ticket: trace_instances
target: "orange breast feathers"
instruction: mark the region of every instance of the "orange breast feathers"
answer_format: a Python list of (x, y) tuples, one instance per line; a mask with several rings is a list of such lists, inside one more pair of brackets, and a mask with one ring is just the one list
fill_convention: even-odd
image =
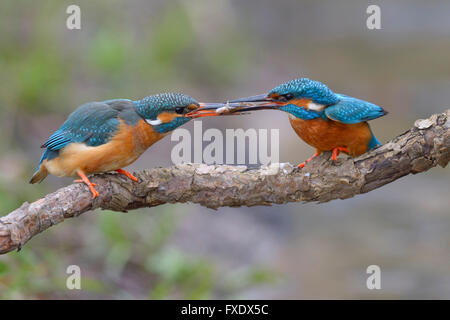
[(172, 122), (175, 118), (180, 117), (180, 115), (172, 112), (162, 112), (158, 115), (158, 119), (163, 123), (168, 123)]
[(370, 129), (367, 123), (365, 122), (354, 124), (344, 124), (336, 121), (319, 118), (310, 120), (303, 120), (290, 115), (289, 117), (291, 125), (300, 138), (310, 145), (316, 148), (319, 153), (323, 151), (330, 151), (336, 147), (344, 147), (348, 148), (350, 156), (356, 156), (361, 155), (367, 151), (369, 142), (372, 136)]
[(49, 161), (44, 161), (44, 164), (49, 172), (57, 176), (77, 176), (77, 170), (81, 170), (87, 174), (91, 174), (112, 171), (127, 166), (132, 163), (149, 147), (154, 143), (164, 137), (165, 135), (154, 131), (151, 126), (141, 119), (136, 126), (128, 125), (121, 120), (119, 129), (115, 136), (107, 143), (96, 147), (88, 146), (82, 143), (73, 143), (61, 150), (58, 157)]

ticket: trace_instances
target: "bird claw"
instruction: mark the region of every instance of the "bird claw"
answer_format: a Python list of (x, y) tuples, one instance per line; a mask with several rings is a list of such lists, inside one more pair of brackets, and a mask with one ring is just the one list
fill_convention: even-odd
[(117, 173), (125, 175), (127, 177), (135, 182), (138, 182), (138, 178), (137, 178), (129, 172), (125, 170), (121, 169), (115, 170)]
[(89, 188), (91, 192), (94, 199), (98, 197), (99, 196), (99, 192), (93, 187), (99, 186), (95, 183), (86, 183), (81, 179), (76, 179), (78, 180), (74, 180), (74, 182), (79, 183), (85, 183)]
[(98, 185), (96, 184), (91, 182), (88, 178), (83, 171), (79, 170), (78, 169), (77, 174), (82, 178), (78, 180), (75, 180), (75, 182), (78, 182), (86, 184), (89, 188), (92, 194), (94, 200), (96, 198), (100, 195), (99, 193), (94, 187)]
[(332, 153), (331, 160), (336, 161), (337, 161), (338, 155), (339, 157), (340, 152), (344, 152), (349, 153), (349, 152), (348, 148), (344, 147), (337, 147), (332, 149)]
[(312, 156), (305, 161), (299, 164), (298, 167), (300, 169), (301, 169), (314, 158), (320, 155), (320, 153), (316, 151), (313, 156)]
[(92, 184), (87, 186), (89, 187), (89, 188), (93, 196), (93, 199), (97, 198), (99, 196), (99, 192), (93, 187), (97, 185), (96, 184)]
[[(84, 183), (84, 181), (80, 179), (77, 179), (73, 181), (76, 183)], [(94, 187), (99, 185), (95, 184), (97, 183), (91, 183), (90, 185), (94, 186)]]

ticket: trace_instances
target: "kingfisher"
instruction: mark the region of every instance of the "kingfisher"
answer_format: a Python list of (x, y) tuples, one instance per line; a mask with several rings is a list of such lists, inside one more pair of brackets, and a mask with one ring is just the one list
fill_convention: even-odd
[(388, 113), (382, 108), (372, 103), (332, 91), (323, 83), (305, 78), (299, 78), (284, 83), (272, 89), (268, 93), (229, 101), (227, 106), (217, 108), (216, 112), (220, 114), (239, 113), (246, 111), (270, 109), (280, 110), (288, 113), (291, 126), (300, 138), (316, 149), (313, 156), (297, 166), (302, 169), (308, 162), (325, 151), (332, 151), (331, 158), (335, 162), (341, 152), (353, 157), (361, 155), (369, 150), (381, 145), (371, 130), (368, 121), (384, 116)]
[(136, 177), (122, 168), (131, 164), (152, 145), (173, 130), (194, 118), (217, 115), (213, 113), (207, 109), (222, 107), (220, 103), (211, 104), (198, 102), (190, 96), (178, 93), (162, 93), (148, 96), (140, 100), (120, 99), (108, 100), (100, 102), (90, 102), (82, 105), (72, 112), (60, 128), (53, 133), (41, 147), (46, 148), (40, 160), (38, 167), (30, 181), (31, 184), (43, 181), (49, 173), (61, 177), (80, 177), (76, 182), (85, 183), (89, 188), (94, 199), (99, 196), (94, 184), (89, 180), (88, 175), (113, 171), (124, 175), (133, 181), (138, 182)]

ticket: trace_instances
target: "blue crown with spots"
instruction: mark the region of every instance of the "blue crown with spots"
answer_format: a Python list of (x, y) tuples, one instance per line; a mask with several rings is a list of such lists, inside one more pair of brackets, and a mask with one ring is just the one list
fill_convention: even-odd
[(274, 94), (282, 95), (291, 94), (296, 98), (309, 98), (314, 102), (319, 104), (328, 105), (337, 103), (339, 101), (339, 97), (335, 94), (323, 83), (305, 78), (299, 78), (282, 84), (276, 87), (269, 92), (269, 95)]
[(178, 107), (184, 107), (193, 104), (199, 105), (197, 101), (191, 97), (184, 94), (176, 93), (162, 93), (148, 96), (140, 100), (134, 102), (137, 112), (146, 119), (155, 119), (161, 112), (165, 111), (169, 111), (173, 110)]

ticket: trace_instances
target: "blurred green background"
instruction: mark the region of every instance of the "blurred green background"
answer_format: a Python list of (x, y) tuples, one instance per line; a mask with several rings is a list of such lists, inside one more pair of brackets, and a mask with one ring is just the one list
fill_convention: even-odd
[[(415, 119), (446, 110), (450, 103), (450, 3), (446, 1), (297, 1), (293, 0), (201, 1), (24, 1), (5, 0), (0, 3), (0, 161), (0, 215), (5, 215), (26, 201), (30, 202), (72, 181), (51, 176), (38, 186), (28, 184), (42, 151), (39, 147), (75, 107), (86, 102), (118, 98), (138, 99), (154, 93), (173, 91), (186, 93), (202, 101), (218, 101), (265, 92), (280, 83), (298, 77), (307, 77), (324, 82), (333, 90), (374, 102), (390, 112), (388, 116), (373, 122), (372, 129), (383, 143), (408, 129)], [(58, 225), (31, 240), (22, 251), (0, 256), (0, 299), (87, 298), (194, 298), (450, 298), (450, 209), (448, 169), (436, 168), (424, 174), (409, 176), (370, 193), (351, 199), (323, 204), (295, 204), (269, 207), (208, 209), (195, 205), (168, 205), (125, 213), (96, 211)], [(257, 115), (203, 120), (203, 128), (280, 128), (280, 161), (298, 163), (313, 153), (312, 148), (300, 141), (287, 123), (287, 116), (280, 112), (262, 112)], [(170, 150), (176, 144), (167, 137), (147, 151), (130, 169), (171, 165)], [(369, 291), (366, 287), (366, 267), (372, 264), (380, 265), (382, 274), (382, 290)], [(66, 267), (73, 264), (81, 266), (82, 290), (66, 290)], [(366, 9), (369, 4), (381, 5), (382, 30), (366, 29)], [(66, 7), (72, 4), (81, 6), (81, 30), (67, 30), (66, 25)], [(184, 127), (192, 129), (192, 122)]]

